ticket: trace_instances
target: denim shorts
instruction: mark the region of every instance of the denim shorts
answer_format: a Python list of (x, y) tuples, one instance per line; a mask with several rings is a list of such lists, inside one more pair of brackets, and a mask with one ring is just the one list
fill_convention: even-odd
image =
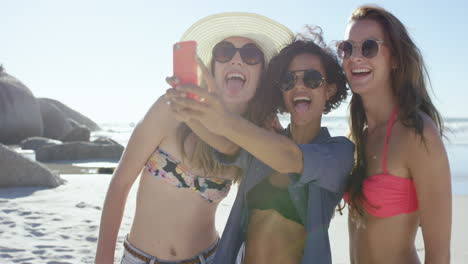
[[(214, 258), (216, 252), (216, 248), (219, 242), (219, 238), (208, 248), (202, 252), (191, 258), (183, 260), (173, 261), (162, 260), (154, 256), (148, 254), (140, 250), (131, 244), (130, 244), (126, 236), (124, 243), (124, 251), (122, 259), (120, 263), (123, 264), (182, 264), (186, 263), (195, 264), (213, 264)], [(142, 256), (148, 260), (147, 262), (141, 258)], [(211, 253), (208, 257), (208, 253)]]

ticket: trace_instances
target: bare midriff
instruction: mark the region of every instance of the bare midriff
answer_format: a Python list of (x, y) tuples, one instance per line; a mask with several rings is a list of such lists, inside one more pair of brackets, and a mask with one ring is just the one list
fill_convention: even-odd
[(379, 218), (366, 214), (362, 223), (358, 226), (355, 221), (349, 218), (350, 251), (352, 264), (366, 264), (370, 263), (375, 264), (389, 264), (398, 263), (413, 264), (420, 263), (414, 243), (419, 223), (418, 211), (410, 214), (402, 214), (390, 217), (383, 218)]
[(137, 194), (137, 200), (134, 219), (129, 236), (129, 242), (142, 251), (163, 260), (173, 261), (182, 260), (193, 257), (204, 251), (216, 241), (218, 234), (215, 228), (215, 214), (218, 203), (213, 202), (211, 203), (204, 199), (196, 192), (187, 188), (178, 188), (157, 179), (146, 170), (142, 172)]
[(286, 264), (295, 264), (300, 263), (303, 253), (305, 237), (305, 230), (303, 225), (284, 217), (275, 210), (271, 209), (265, 210), (254, 209), (250, 211), (250, 215), (246, 240), (246, 247), (245, 251), (244, 264), (273, 264), (277, 263)]

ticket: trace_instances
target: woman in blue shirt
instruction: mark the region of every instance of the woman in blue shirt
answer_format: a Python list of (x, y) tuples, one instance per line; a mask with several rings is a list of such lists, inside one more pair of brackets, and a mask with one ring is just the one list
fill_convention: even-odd
[[(245, 241), (244, 263), (331, 263), (331, 257), (328, 233), (328, 228), (332, 215), (342, 196), (346, 180), (353, 163), (354, 145), (345, 137), (331, 137), (326, 127), (321, 127), (322, 114), (327, 113), (338, 106), (347, 96), (346, 79), (334, 53), (325, 46), (321, 34), (312, 33), (316, 36), (315, 41), (300, 35), (272, 59), (263, 80), (253, 99), (255, 108), (247, 120), (237, 114), (227, 111), (216, 95), (194, 86), (180, 86), (177, 90), (168, 92), (173, 110), (181, 120), (198, 120), (211, 132), (225, 137), (242, 148), (228, 153), (216, 153), (217, 159), (223, 163), (238, 166), (244, 170), (244, 176), (215, 257), (215, 263), (235, 263), (238, 252)], [(290, 113), (291, 122), (287, 128), (276, 132), (254, 125), (267, 123), (278, 111)], [(197, 94), (201, 100), (195, 101), (184, 97), (187, 92)]]

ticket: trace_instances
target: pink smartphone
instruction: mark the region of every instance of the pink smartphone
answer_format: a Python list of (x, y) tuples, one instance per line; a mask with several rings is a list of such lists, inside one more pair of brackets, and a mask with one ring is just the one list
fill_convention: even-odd
[[(173, 75), (179, 79), (179, 84), (191, 84), (198, 85), (198, 77), (196, 57), (196, 48), (197, 44), (196, 41), (182, 41), (174, 44), (173, 49)], [(197, 100), (198, 96), (194, 94), (187, 93), (187, 97), (193, 99)]]

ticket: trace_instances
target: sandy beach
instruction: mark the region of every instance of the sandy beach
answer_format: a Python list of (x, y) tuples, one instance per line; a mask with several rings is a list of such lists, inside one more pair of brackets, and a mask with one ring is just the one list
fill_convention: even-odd
[[(78, 172), (87, 174), (62, 174), (61, 177), (66, 180), (65, 184), (53, 189), (30, 187), (0, 188), (0, 264), (20, 263), (24, 264), (31, 263), (61, 264), (70, 263), (94, 263), (94, 259), (100, 222), (101, 210), (111, 175), (107, 174), (90, 174), (94, 169), (82, 168), (63, 165), (55, 165), (51, 167), (63, 169), (69, 173)], [(135, 183), (130, 193), (120, 231), (115, 257), (115, 263), (120, 263), (123, 237), (128, 233), (135, 208), (136, 188), (139, 183)], [(234, 199), (236, 187), (219, 206), (216, 225), (218, 230), (222, 232)]]
[[(105, 174), (79, 174), (61, 174), (67, 183), (54, 189), (47, 189), (34, 187), (10, 188), (0, 188), (0, 264), (19, 263), (43, 263), (50, 264), (81, 263), (93, 263), (97, 240), (102, 205), (111, 175)], [(456, 195), (453, 200), (452, 259), (452, 263), (459, 264), (466, 263), (468, 259), (467, 237), (468, 229), (462, 222), (467, 216), (468, 196)], [(334, 264), (349, 263), (348, 256), (347, 215), (337, 216), (331, 221), (330, 234)], [(130, 194), (120, 232), (115, 257), (115, 263), (119, 263), (122, 252), (122, 239), (129, 230), (135, 206), (135, 187)], [(228, 197), (221, 202), (217, 214), (216, 224), (218, 231), (222, 232), (235, 196), (237, 189), (233, 188)], [(424, 250), (421, 236), (419, 233), (417, 241), (418, 252), (423, 260)], [(76, 168), (67, 172), (77, 172)]]

